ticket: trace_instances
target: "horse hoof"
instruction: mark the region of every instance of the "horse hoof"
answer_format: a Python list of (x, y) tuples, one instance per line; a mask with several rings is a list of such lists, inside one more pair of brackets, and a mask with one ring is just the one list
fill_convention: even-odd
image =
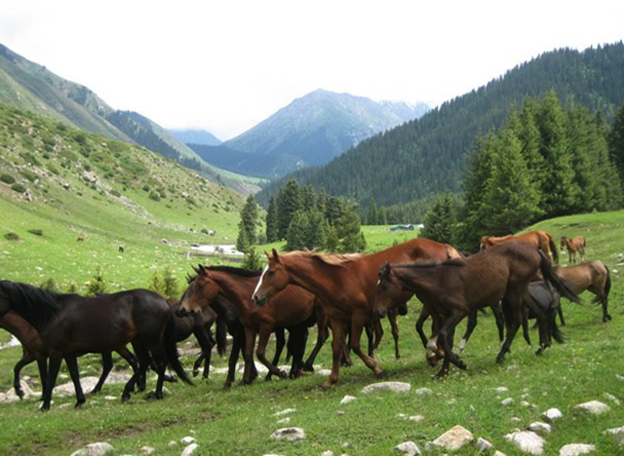
[(130, 397), (129, 393), (128, 395), (122, 395), (121, 402), (123, 403), (127, 402), (130, 398)]
[(535, 353), (538, 357), (539, 356), (543, 355), (543, 348), (539, 348)]
[(328, 380), (321, 385), (321, 388), (324, 390), (326, 390), (332, 387), (335, 384), (332, 381)]
[(380, 369), (376, 369), (374, 373), (376, 378), (380, 379), (388, 377), (384, 370)]
[(286, 379), (288, 377), (288, 373), (282, 370), (279, 370), (278, 376), (282, 379)]
[(21, 401), (22, 399), (23, 401), (24, 395), (24, 394), (22, 390), (17, 390), (16, 393)]
[(496, 363), (499, 364), (503, 364), (505, 359), (504, 356), (498, 356), (496, 359)]
[(467, 366), (463, 361), (458, 361), (457, 363), (457, 367), (463, 370), (467, 370), (468, 367)]
[(272, 379), (272, 375), (269, 375), (265, 376), (265, 381), (271, 381)]
[(444, 369), (443, 369), (437, 373), (433, 378), (437, 380), (442, 380), (446, 376), (448, 372)]
[(82, 405), (86, 402), (84, 401), (79, 401), (75, 404), (75, 408), (79, 409), (80, 407), (81, 409)]
[(314, 372), (314, 367), (311, 365), (306, 363), (303, 367), (303, 369), (301, 370), (308, 372)]
[(192, 375), (193, 373), (193, 377), (197, 377), (199, 374), (199, 370), (193, 370)]

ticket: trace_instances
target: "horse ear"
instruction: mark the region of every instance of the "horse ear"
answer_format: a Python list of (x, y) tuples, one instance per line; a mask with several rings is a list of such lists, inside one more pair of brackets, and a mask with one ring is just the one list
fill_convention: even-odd
[(279, 257), (276, 249), (274, 247), (272, 250), (273, 257), (275, 261), (280, 262), (280, 258)]
[(271, 259), (270, 255), (265, 249), (264, 253), (267, 258), (267, 259)]
[(192, 266), (192, 268), (196, 274), (199, 274), (200, 273), (200, 269), (198, 267), (194, 266)]

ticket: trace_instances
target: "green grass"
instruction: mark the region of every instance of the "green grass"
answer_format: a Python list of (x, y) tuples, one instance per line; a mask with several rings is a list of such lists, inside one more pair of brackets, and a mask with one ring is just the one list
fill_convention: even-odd
[[(502, 438), (506, 434), (540, 419), (541, 413), (551, 407), (559, 408), (565, 417), (553, 424), (553, 433), (546, 437), (545, 455), (556, 455), (565, 443), (591, 443), (596, 445), (596, 455), (622, 454), (611, 437), (602, 434), (604, 430), (624, 425), (624, 406), (611, 404), (603, 395), (608, 392), (624, 400), (624, 371), (623, 352), (624, 310), (621, 305), (624, 289), (618, 272), (613, 271), (613, 287), (610, 302), (613, 321), (602, 324), (600, 309), (590, 303), (590, 296), (585, 294), (583, 306), (563, 303), (568, 325), (564, 328), (567, 344), (552, 346), (541, 358), (518, 337), (504, 365), (494, 363), (498, 348), (495, 324), (491, 315), (479, 317), (479, 324), (463, 356), (470, 369), (462, 373), (454, 368), (447, 379), (438, 382), (430, 377), (437, 371), (426, 366), (423, 351), (412, 328), (421, 306), (412, 300), (408, 316), (400, 319), (402, 359), (395, 361), (393, 342), (387, 325), (378, 356), (389, 380), (410, 382), (412, 392), (401, 394), (386, 393), (368, 396), (361, 393), (362, 387), (377, 381), (358, 359), (352, 368), (342, 368), (340, 384), (327, 392), (319, 389), (324, 377), (311, 375), (296, 381), (257, 381), (252, 387), (234, 386), (229, 392), (220, 389), (225, 376), (213, 373), (208, 381), (198, 380), (196, 388), (179, 384), (167, 385), (171, 392), (163, 401), (145, 401), (145, 394), (136, 394), (127, 404), (105, 400), (104, 395), (121, 396), (122, 385), (106, 385), (100, 397), (90, 397), (82, 410), (62, 407), (75, 399), (56, 397), (51, 411), (46, 414), (36, 413), (37, 401), (31, 399), (16, 403), (0, 404), (0, 421), (11, 425), (0, 426), (0, 454), (68, 454), (86, 444), (97, 441), (109, 441), (116, 449), (115, 454), (137, 454), (143, 445), (155, 446), (158, 455), (180, 455), (183, 446), (169, 447), (167, 442), (192, 434), (197, 440), (202, 455), (251, 455), (274, 454), (316, 456), (326, 450), (354, 455), (389, 455), (397, 444), (407, 440), (414, 440), (426, 455), (442, 455), (442, 451), (424, 449), (425, 444), (456, 424), (463, 425), (477, 437), (484, 437), (509, 456), (522, 454)], [(593, 214), (555, 219), (538, 225), (554, 234), (581, 235), (587, 237), (587, 258), (602, 260), (617, 270), (616, 255), (624, 251), (624, 212)], [(20, 347), (0, 351), (0, 391), (9, 390), (12, 381), (11, 368), (21, 355)], [(306, 429), (307, 440), (295, 443), (279, 443), (269, 439), (272, 432), (284, 426), (297, 426)], [(574, 405), (594, 399), (609, 403), (611, 411), (599, 417), (589, 417), (575, 410)], [(394, 239), (377, 227), (366, 227), (370, 245), (389, 246)], [(80, 359), (81, 371), (99, 372), (98, 356), (89, 355)], [(290, 424), (278, 426), (274, 412), (295, 407)], [(316, 362), (327, 368), (330, 364), (330, 347), (327, 343)], [(414, 423), (397, 418), (398, 413), (425, 416), (425, 421)], [(413, 390), (422, 387), (432, 388), (433, 396), (417, 396)], [(456, 453), (465, 456), (478, 455), (475, 446), (469, 446)], [(346, 393), (356, 396), (355, 402), (342, 406), (338, 403)], [(50, 267), (62, 267), (66, 259), (50, 259)], [(224, 367), (226, 360), (215, 356), (213, 367)], [(504, 406), (499, 403), (508, 396), (514, 399), (514, 405)], [(28, 366), (24, 373), (36, 378), (36, 367)], [(497, 394), (494, 387), (508, 387), (509, 393)], [(29, 253), (13, 251), (16, 262)], [(520, 403), (524, 398), (536, 407), (522, 407)], [(188, 368), (193, 358), (185, 357), (184, 362)], [(133, 265), (127, 265), (125, 270), (130, 274)]]

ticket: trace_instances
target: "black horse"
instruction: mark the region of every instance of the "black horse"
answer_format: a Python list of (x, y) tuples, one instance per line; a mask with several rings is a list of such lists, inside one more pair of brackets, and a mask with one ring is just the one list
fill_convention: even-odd
[[(78, 407), (86, 400), (80, 384), (77, 357), (87, 353), (103, 353), (116, 351), (133, 366), (135, 372), (124, 388), (121, 400), (127, 400), (136, 383), (145, 372), (152, 359), (155, 363), (159, 379), (153, 397), (159, 399), (163, 397), (162, 389), (167, 363), (185, 383), (192, 384), (179, 361), (174, 337), (175, 323), (172, 311), (165, 299), (156, 293), (140, 289), (88, 298), (75, 294), (59, 294), (25, 284), (0, 280), (0, 316), (12, 309), (36, 329), (40, 334), (49, 357), (48, 377), (44, 384), (42, 411), (49, 409), (56, 380), (62, 360), (66, 362), (75, 387)], [(139, 360), (138, 370), (134, 357), (125, 346), (132, 341)]]

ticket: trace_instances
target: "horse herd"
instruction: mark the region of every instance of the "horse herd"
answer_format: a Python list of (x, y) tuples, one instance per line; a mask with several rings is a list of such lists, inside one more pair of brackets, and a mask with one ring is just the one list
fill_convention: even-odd
[[(502, 345), (496, 361), (502, 363), (519, 328), (523, 327), (525, 339), (530, 343), (527, 318), (536, 318), (539, 329), (539, 354), (555, 340), (562, 341), (555, 319), (557, 312), (564, 325), (559, 297), (579, 302), (578, 295), (588, 289), (597, 296), (595, 301), (603, 304), (603, 322), (611, 319), (607, 307), (611, 283), (608, 268), (596, 260), (560, 268), (552, 264), (551, 255), (558, 261), (556, 247), (550, 234), (537, 230), (518, 237), (483, 237), (480, 252), (473, 255), (463, 254), (450, 245), (419, 238), (367, 255), (342, 255), (303, 251), (280, 254), (275, 250), (268, 254), (268, 264), (261, 272), (226, 266), (198, 266), (179, 302), (170, 303), (157, 293), (139, 289), (87, 298), (76, 294), (58, 294), (23, 283), (0, 281), (0, 326), (15, 335), (23, 345), (24, 357), (14, 368), (14, 387), (22, 398), (19, 376), (22, 366), (37, 360), (43, 393), (41, 410), (49, 410), (61, 362), (65, 360), (76, 391), (77, 407), (86, 401), (80, 383), (77, 357), (87, 353), (101, 353), (104, 369), (94, 392), (99, 391), (112, 367), (111, 353), (115, 351), (130, 364), (133, 373), (123, 389), (122, 401), (129, 399), (132, 391), (145, 389), (147, 369), (152, 368), (158, 375), (153, 398), (162, 398), (167, 365), (184, 382), (193, 384), (179, 360), (176, 343), (194, 334), (202, 350), (192, 372), (197, 376), (204, 361), (203, 377), (209, 376), (211, 350), (216, 344), (219, 354), (225, 353), (227, 332), (233, 337), (225, 387), (231, 386), (240, 354), (244, 359), (243, 384), (249, 384), (258, 376), (253, 353), (268, 370), (268, 376), (297, 378), (304, 371), (312, 371), (314, 360), (332, 331), (332, 370), (322, 387), (326, 388), (338, 382), (341, 365), (351, 365), (351, 350), (379, 377), (384, 373), (374, 355), (382, 335), (381, 319), (388, 317), (395, 342), (395, 355), (399, 359), (397, 316), (406, 314), (406, 304), (414, 295), (424, 304), (416, 328), (425, 349), (427, 362), (433, 366), (442, 360), (438, 377), (448, 374), (451, 363), (463, 370), (466, 366), (459, 356), (476, 325), (478, 312), (488, 307), (494, 312)], [(584, 260), (585, 240), (562, 238), (561, 246), (567, 246), (570, 254), (579, 252)], [(456, 325), (468, 316), (468, 328), (457, 350), (453, 351)], [(309, 327), (318, 326), (316, 344), (304, 363)], [(289, 375), (277, 367), (285, 345), (292, 362)], [(276, 351), (272, 361), (266, 358), (266, 348), (272, 333), (276, 339)], [(426, 319), (432, 318), (430, 337), (423, 329)], [(367, 351), (360, 346), (363, 331), (368, 335)], [(216, 341), (210, 328), (216, 324)]]

